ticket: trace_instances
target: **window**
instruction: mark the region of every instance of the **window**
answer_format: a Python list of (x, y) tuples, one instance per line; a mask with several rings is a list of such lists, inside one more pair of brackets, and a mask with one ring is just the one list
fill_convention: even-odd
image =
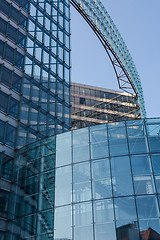
[(0, 110), (6, 113), (7, 113), (8, 103), (8, 99), (9, 99), (8, 95), (1, 91), (0, 92), (0, 100), (1, 98), (0, 105)]
[(11, 146), (14, 147), (15, 146), (15, 142), (16, 128), (8, 124), (7, 126), (6, 135), (6, 143)]

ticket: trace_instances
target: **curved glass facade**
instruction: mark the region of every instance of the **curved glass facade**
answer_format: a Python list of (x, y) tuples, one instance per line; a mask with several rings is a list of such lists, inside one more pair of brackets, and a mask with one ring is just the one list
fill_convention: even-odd
[(72, 131), (58, 135), (33, 144), (21, 149), (18, 154), (14, 164), (15, 170), (15, 184), (17, 190), (15, 192), (15, 204), (18, 209), (22, 209), (17, 216), (12, 213), (12, 222), (16, 223), (20, 239), (53, 239), (54, 233), (54, 240), (66, 239), (79, 240), (89, 239), (90, 240), (104, 240), (108, 239), (113, 240), (133, 240), (160, 239), (160, 126), (160, 119), (148, 119), (144, 120), (140, 120), (112, 123), (104, 124)]

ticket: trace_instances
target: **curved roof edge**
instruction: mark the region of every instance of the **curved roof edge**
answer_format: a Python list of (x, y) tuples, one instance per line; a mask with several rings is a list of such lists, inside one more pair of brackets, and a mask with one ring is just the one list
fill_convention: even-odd
[[(117, 76), (118, 82), (120, 87), (120, 80), (124, 81), (122, 82), (123, 86), (129, 83), (132, 89), (138, 97), (138, 101), (140, 106), (142, 118), (146, 118), (146, 113), (143, 95), (143, 92), (139, 75), (135, 66), (134, 62), (128, 49), (116, 26), (107, 11), (103, 5), (100, 0), (70, 0), (71, 3), (85, 19), (94, 31), (105, 48), (109, 56)], [(118, 75), (116, 71), (116, 66), (121, 67), (122, 71), (121, 75)], [(126, 80), (122, 80), (122, 77), (124, 74), (128, 81), (128, 83)], [(123, 87), (123, 89), (127, 89), (127, 87)], [(113, 57), (110, 56), (110, 51)]]

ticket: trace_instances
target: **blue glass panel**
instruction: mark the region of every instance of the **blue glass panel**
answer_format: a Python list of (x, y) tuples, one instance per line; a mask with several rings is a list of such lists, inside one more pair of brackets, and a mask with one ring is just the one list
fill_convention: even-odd
[[(72, 239), (72, 215), (71, 206), (66, 206), (64, 207), (60, 207), (55, 209), (55, 215), (54, 230), (54, 239)], [(62, 227), (63, 225), (63, 229)]]
[(130, 152), (131, 154), (146, 153), (148, 148), (147, 145), (147, 139), (145, 135), (145, 129), (144, 125), (138, 125), (136, 126), (129, 126), (127, 129), (129, 145)]
[[(107, 239), (112, 240), (116, 240), (116, 236), (115, 225), (114, 223), (103, 223), (99, 224), (95, 224), (95, 240), (106, 240), (106, 235), (107, 237)], [(135, 238), (134, 240), (136, 240)]]
[(103, 142), (107, 141), (107, 132), (106, 125), (97, 125), (99, 126), (94, 126), (90, 128), (90, 139), (91, 143)]
[(137, 197), (136, 200), (138, 212), (138, 215), (139, 219), (154, 218), (160, 217), (159, 216), (159, 212), (157, 198), (154, 196), (139, 196), (141, 197)]
[(108, 159), (105, 159), (101, 160), (97, 160), (92, 162), (92, 175), (93, 193), (93, 198), (98, 199), (102, 198), (109, 197), (112, 195), (111, 181), (110, 172), (109, 160)]
[(109, 143), (110, 153), (111, 156), (126, 155), (128, 154), (128, 146), (126, 136), (126, 131), (125, 127), (118, 127), (115, 125), (109, 125), (108, 128)]
[(0, 111), (2, 111), (6, 113), (7, 113), (8, 107), (9, 96), (5, 93), (1, 91), (0, 92), (0, 101), (1, 99), (0, 104)]
[(57, 135), (56, 142), (56, 164), (57, 168), (59, 166), (68, 165), (66, 164), (71, 164), (72, 159), (71, 150), (72, 152), (71, 145), (71, 132), (68, 133)]
[(108, 157), (109, 153), (108, 152), (108, 143), (107, 141), (105, 142), (100, 142), (99, 144), (99, 142), (92, 144), (91, 145), (91, 159), (96, 159)]
[(155, 174), (159, 174), (160, 172), (160, 155), (158, 154), (152, 154), (151, 158), (152, 158), (153, 169)]
[(3, 66), (1, 76), (1, 80), (3, 83), (4, 84), (10, 87), (11, 87), (12, 76), (12, 72), (8, 69)]
[(7, 123), (6, 137), (6, 143), (11, 146), (14, 147), (15, 145), (16, 130), (16, 128), (8, 124)]
[(11, 47), (8, 45), (6, 45), (5, 53), (5, 57), (9, 62), (13, 63), (14, 59), (14, 54), (15, 50)]
[(80, 162), (85, 161), (90, 159), (89, 146), (90, 145), (85, 145), (84, 147), (83, 145), (80, 147), (74, 147), (73, 150), (73, 162)]
[(73, 201), (75, 202), (79, 202), (89, 200), (91, 199), (91, 187), (90, 170), (90, 163), (88, 162), (86, 163), (84, 163), (73, 165)]
[(160, 124), (154, 124), (152, 125), (148, 125), (146, 126), (147, 128), (148, 134), (148, 138), (150, 150), (153, 154), (154, 152), (156, 153), (160, 152)]
[(150, 174), (151, 172), (151, 167), (150, 160), (148, 155), (134, 155), (136, 156), (131, 156), (131, 161), (133, 174), (135, 175), (139, 175)]
[(146, 235), (149, 235), (150, 239), (153, 240), (155, 239), (158, 240), (160, 239), (160, 219), (156, 218), (158, 219), (151, 219), (139, 220), (139, 224), (140, 230), (141, 239), (145, 239)]
[(125, 156), (121, 157), (119, 157), (111, 158), (112, 179), (112, 180), (114, 195), (115, 196), (123, 196), (133, 194), (133, 187), (131, 173), (129, 157)]
[(118, 227), (128, 224), (134, 224), (134, 223), (137, 219), (136, 213), (135, 202), (134, 198), (132, 197), (124, 197), (122, 198), (116, 198), (114, 201), (115, 208), (115, 212), (117, 224)]
[(114, 218), (113, 203), (113, 201), (109, 199), (105, 200), (102, 200), (94, 201), (94, 219), (95, 223), (102, 223), (113, 222)]
[(137, 175), (132, 178), (134, 178), (134, 182), (135, 194), (153, 194), (155, 192), (155, 188), (153, 179), (152, 175)]
[(72, 174), (71, 167), (69, 166), (65, 167), (62, 167), (57, 169), (56, 171), (55, 190), (56, 188), (55, 201), (56, 206), (64, 205), (67, 204), (71, 203), (72, 191)]
[(74, 238), (75, 240), (79, 240), (86, 239), (93, 240), (93, 228), (92, 221), (93, 223), (92, 214), (92, 206), (91, 202), (89, 202), (87, 203), (75, 204), (74, 207), (74, 212), (73, 210), (74, 216)]

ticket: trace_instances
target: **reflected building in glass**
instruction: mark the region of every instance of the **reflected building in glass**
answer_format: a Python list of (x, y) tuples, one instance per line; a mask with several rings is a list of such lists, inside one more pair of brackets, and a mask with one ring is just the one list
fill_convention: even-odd
[[(11, 225), (15, 227), (18, 239), (30, 239), (81, 240), (85, 239), (104, 240), (108, 239), (113, 240), (160, 240), (160, 182), (160, 119), (145, 119), (143, 120), (126, 121), (104, 124), (75, 130), (42, 140), (22, 148), (18, 153), (14, 163), (15, 175), (14, 181), (16, 186), (15, 207), (11, 208)], [(15, 234), (15, 230), (8, 228), (8, 234)]]
[(135, 94), (131, 94), (126, 92), (118, 91), (97, 87), (76, 83), (71, 82), (71, 129), (78, 129), (84, 127), (92, 126), (105, 123), (112, 122), (137, 119), (141, 118), (141, 114), (139, 105)]

